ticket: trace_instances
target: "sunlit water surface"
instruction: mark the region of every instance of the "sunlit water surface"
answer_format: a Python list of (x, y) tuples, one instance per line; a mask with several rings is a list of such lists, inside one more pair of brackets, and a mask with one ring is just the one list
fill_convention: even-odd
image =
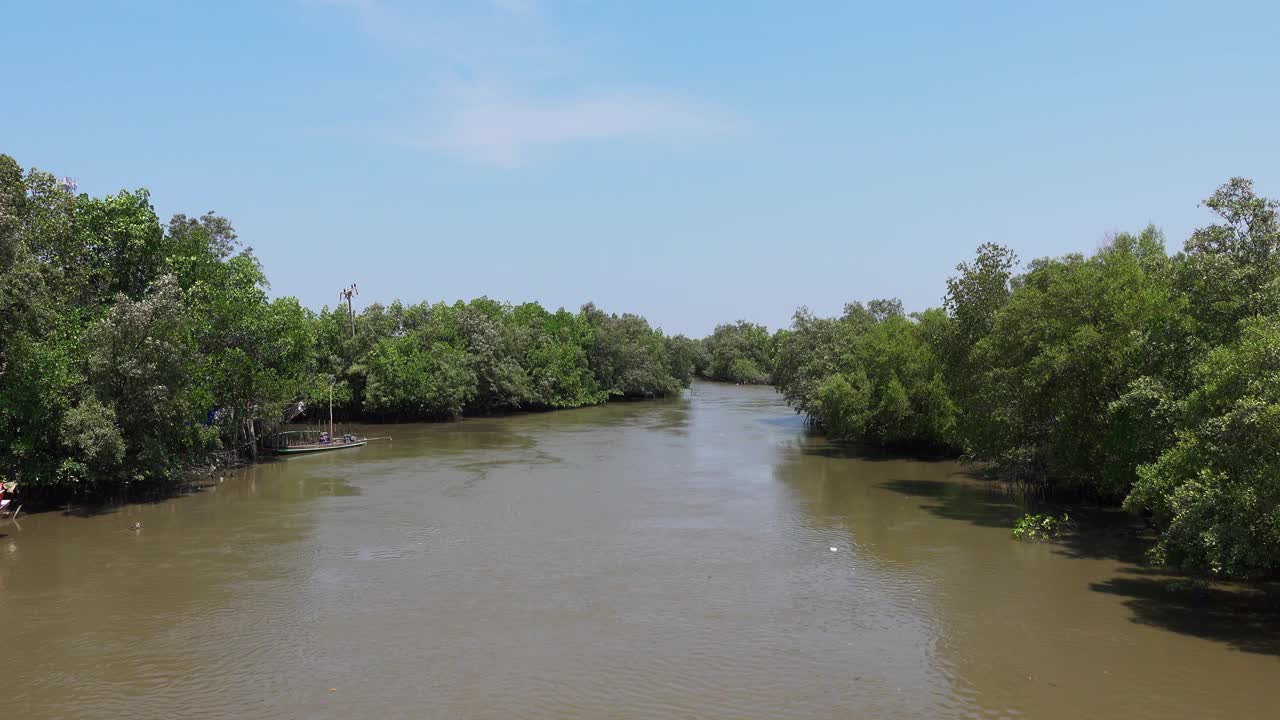
[(701, 384), (682, 399), (434, 425), (378, 426), (372, 433), (395, 438), (355, 450), (260, 464), (195, 495), (94, 514), (52, 512), (0, 523), (0, 714), (7, 718), (811, 718), (1274, 718), (1280, 707), (1280, 641), (1272, 614), (1181, 598), (1138, 564), (1141, 550), (1126, 540), (1032, 545), (1011, 541), (1008, 528), (1023, 508), (997, 490), (967, 477), (957, 463), (860, 457), (810, 434), (771, 389)]

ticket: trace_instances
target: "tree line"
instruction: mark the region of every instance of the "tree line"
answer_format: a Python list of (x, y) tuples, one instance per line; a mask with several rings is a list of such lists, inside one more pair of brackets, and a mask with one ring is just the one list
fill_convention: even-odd
[(768, 355), (771, 381), (797, 411), (834, 438), (913, 451), (951, 452), (985, 464), (996, 476), (1036, 492), (1116, 503), (1149, 519), (1160, 534), (1152, 555), (1157, 563), (1216, 577), (1258, 577), (1280, 570), (1280, 225), (1277, 202), (1256, 195), (1251, 182), (1236, 177), (1203, 202), (1217, 220), (1191, 234), (1180, 251), (1170, 254), (1157, 228), (1113, 236), (1097, 252), (1034, 260), (1021, 267), (1012, 249), (987, 243), (948, 280), (943, 306), (907, 315), (897, 299), (848, 304), (840, 317), (823, 318), (799, 309), (790, 328), (770, 335), (750, 324), (722, 325), (705, 344), (707, 350), (734, 349), (710, 365), (714, 377), (749, 382), (753, 373), (736, 373), (737, 365), (761, 367), (759, 354)]
[(184, 468), (254, 451), (262, 435), (333, 398), (337, 414), (347, 419), (434, 420), (521, 410), (548, 410), (675, 394), (694, 377), (741, 383), (772, 383), (794, 408), (835, 439), (918, 452), (958, 454), (1027, 489), (1117, 503), (1148, 518), (1160, 533), (1152, 557), (1160, 563), (1223, 578), (1266, 575), (1280, 569), (1280, 224), (1278, 203), (1256, 195), (1250, 182), (1233, 178), (1203, 203), (1217, 217), (1171, 254), (1157, 228), (1116, 235), (1094, 252), (1020, 262), (1010, 248), (986, 243), (947, 280), (943, 306), (908, 314), (896, 299), (849, 303), (837, 318), (798, 309), (789, 328), (773, 332), (750, 322), (726, 323), (702, 340), (664, 334), (638, 315), (612, 315), (588, 303), (576, 312), (492, 301), (371, 305), (352, 318), (344, 308), (310, 311), (293, 298), (269, 299), (263, 266), (220, 215), (158, 219), (145, 189), (94, 198), (40, 170), (24, 170), (10, 157), (0, 154), (0, 474), (37, 496), (66, 497), (171, 481)]
[(481, 297), (470, 302), (369, 305), (350, 323), (346, 309), (324, 309), (313, 317), (315, 371), (336, 381), (336, 408), (344, 416), (386, 420), (436, 420), (509, 411), (573, 408), (603, 403), (611, 399), (655, 398), (675, 394), (688, 384), (694, 372), (696, 342), (682, 336), (667, 336), (636, 314), (610, 314), (589, 303), (575, 313), (562, 309), (552, 312), (533, 302), (515, 306)]
[(30, 499), (99, 495), (127, 487), (169, 484), (186, 468), (255, 453), (262, 435), (310, 410), (324, 409), (332, 392), (340, 416), (380, 420), (428, 420), (507, 411), (582, 407), (616, 398), (651, 398), (675, 393), (688, 384), (700, 357), (697, 341), (665, 335), (638, 315), (607, 313), (589, 303), (577, 312), (547, 310), (535, 302), (514, 306), (483, 298), (454, 304), (372, 305), (351, 319), (344, 309), (311, 312), (293, 298), (269, 299), (264, 269), (250, 248), (241, 247), (229, 220), (214, 214), (160, 221), (144, 189), (95, 198), (41, 170), (23, 170), (13, 158), (0, 154), (0, 477), (17, 481)]

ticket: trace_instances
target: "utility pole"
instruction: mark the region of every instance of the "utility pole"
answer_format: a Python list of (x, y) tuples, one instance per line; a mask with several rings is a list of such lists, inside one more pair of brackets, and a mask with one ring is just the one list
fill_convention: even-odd
[(353, 283), (350, 287), (344, 288), (339, 293), (340, 300), (345, 299), (348, 305), (352, 337), (355, 338), (355, 333), (354, 314), (352, 300), (353, 296), (358, 294), (357, 284)]

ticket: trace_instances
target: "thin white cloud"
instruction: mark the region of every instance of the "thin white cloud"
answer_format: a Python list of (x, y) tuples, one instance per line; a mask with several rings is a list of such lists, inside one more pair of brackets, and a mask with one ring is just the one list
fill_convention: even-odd
[(388, 0), (312, 0), (350, 13), (361, 31), (379, 43), (417, 56), (435, 82), (428, 80), (427, 96), (433, 98), (426, 123), (392, 137), (394, 141), (447, 154), (468, 161), (499, 166), (518, 166), (537, 151), (584, 142), (687, 142), (731, 133), (739, 126), (724, 111), (665, 92), (606, 87), (552, 95), (537, 89), (552, 75), (562, 88), (574, 72), (561, 61), (565, 55), (535, 0), (493, 0), (461, 6), (450, 2), (397, 4)]
[(448, 65), (453, 72), (489, 72), (545, 61), (554, 54), (550, 30), (542, 20), (536, 4), (530, 0), (488, 0), (482, 3), (453, 0), (434, 0), (430, 2), (396, 2), (392, 0), (307, 0), (313, 4), (328, 7), (351, 18), (355, 27), (378, 46), (407, 55), (419, 55), (421, 59)]
[(505, 12), (520, 15), (526, 15), (537, 11), (538, 6), (536, 0), (489, 0), (490, 5)]
[(610, 92), (563, 98), (520, 97), (485, 87), (456, 88), (444, 94), (440, 113), (425, 136), (409, 139), (410, 144), (424, 146), (471, 161), (502, 166), (520, 165), (534, 150), (575, 143), (610, 141), (685, 142), (734, 132), (735, 123), (718, 111), (654, 94)]

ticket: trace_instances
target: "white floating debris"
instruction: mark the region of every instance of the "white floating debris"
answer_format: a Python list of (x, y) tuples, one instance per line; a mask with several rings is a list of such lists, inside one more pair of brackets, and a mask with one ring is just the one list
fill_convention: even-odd
[(837, 552), (838, 550), (838, 548), (834, 546), (830, 547), (830, 549), (831, 552)]

